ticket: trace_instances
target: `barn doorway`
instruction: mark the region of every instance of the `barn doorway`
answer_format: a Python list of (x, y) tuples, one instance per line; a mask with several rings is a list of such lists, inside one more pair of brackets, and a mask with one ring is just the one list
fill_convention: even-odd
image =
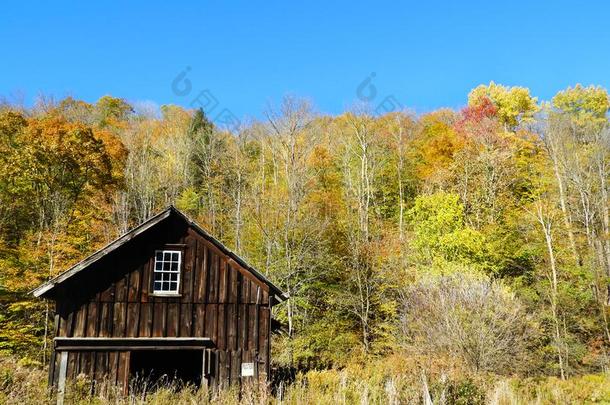
[(136, 390), (152, 390), (170, 385), (176, 385), (180, 387), (187, 385), (195, 385), (197, 388), (202, 383), (203, 360), (203, 351), (199, 350), (137, 350), (130, 353), (130, 379), (133, 385)]

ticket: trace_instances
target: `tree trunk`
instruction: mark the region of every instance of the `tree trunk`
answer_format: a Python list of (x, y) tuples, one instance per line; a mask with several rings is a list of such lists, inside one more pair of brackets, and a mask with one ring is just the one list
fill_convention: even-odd
[(564, 360), (561, 347), (562, 347), (562, 343), (559, 318), (558, 313), (558, 276), (557, 265), (553, 247), (552, 236), (552, 227), (550, 219), (546, 219), (540, 201), (537, 207), (538, 220), (541, 226), (545, 239), (551, 270), (551, 275), (550, 279), (551, 283), (551, 309), (553, 318), (555, 337), (555, 343), (557, 347), (557, 356), (561, 379), (565, 380)]

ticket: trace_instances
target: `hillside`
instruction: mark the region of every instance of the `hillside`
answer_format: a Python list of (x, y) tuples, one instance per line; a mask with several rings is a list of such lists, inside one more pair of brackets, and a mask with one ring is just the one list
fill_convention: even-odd
[[(171, 204), (177, 206), (289, 294), (291, 299), (273, 309), (282, 326), (273, 341), (275, 378), (272, 392), (291, 403), (340, 402), (402, 403), (425, 400), (427, 394), (437, 403), (610, 402), (609, 362), (610, 336), (610, 151), (609, 94), (601, 87), (570, 86), (547, 101), (537, 100), (527, 88), (488, 84), (472, 89), (462, 110), (443, 109), (419, 115), (404, 111), (379, 114), (363, 105), (337, 116), (321, 115), (309, 101), (289, 96), (263, 113), (264, 117), (229, 129), (199, 111), (166, 104), (157, 111), (140, 111), (123, 99), (105, 95), (94, 103), (68, 98), (57, 101), (42, 100), (31, 108), (5, 102), (0, 109), (0, 402), (22, 397), (33, 403), (43, 398), (52, 336), (53, 308), (28, 292)], [(198, 393), (170, 393), (162, 390), (145, 400), (154, 403), (190, 403)], [(271, 392), (256, 392), (245, 403), (272, 401)], [(110, 393), (100, 403), (115, 401)]]

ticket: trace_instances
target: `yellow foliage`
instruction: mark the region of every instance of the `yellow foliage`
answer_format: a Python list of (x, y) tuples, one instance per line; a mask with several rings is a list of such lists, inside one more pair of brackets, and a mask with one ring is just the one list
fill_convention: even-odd
[(489, 98), (495, 105), (498, 109), (498, 117), (501, 123), (512, 130), (521, 123), (527, 122), (531, 122), (535, 113), (539, 110), (536, 97), (532, 97), (528, 88), (518, 86), (510, 87), (496, 84), (492, 81), (489, 85), (481, 85), (472, 90), (468, 96), (468, 106), (478, 106), (485, 98)]

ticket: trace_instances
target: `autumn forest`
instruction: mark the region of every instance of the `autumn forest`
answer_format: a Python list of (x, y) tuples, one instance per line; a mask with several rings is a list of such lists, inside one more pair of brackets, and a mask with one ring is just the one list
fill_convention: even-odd
[(34, 377), (45, 390), (45, 372), (51, 351), (53, 306), (29, 294), (36, 287), (170, 205), (176, 206), (289, 293), (290, 299), (273, 310), (282, 327), (273, 338), (273, 367), (285, 398), (292, 403), (332, 403), (340, 397), (347, 403), (407, 403), (430, 400), (436, 403), (511, 403), (609, 400), (610, 321), (610, 96), (604, 87), (574, 85), (559, 92), (550, 100), (540, 100), (527, 89), (491, 83), (472, 89), (463, 108), (416, 114), (408, 110), (377, 114), (368, 105), (357, 105), (337, 117), (319, 113), (312, 101), (289, 95), (269, 106), (260, 116), (229, 131), (214, 123), (203, 111), (165, 104), (159, 111), (137, 109), (124, 99), (107, 95), (92, 103), (68, 97), (60, 100), (42, 97), (32, 107), (0, 102), (0, 371), (0, 402), (36, 396), (26, 386)]

